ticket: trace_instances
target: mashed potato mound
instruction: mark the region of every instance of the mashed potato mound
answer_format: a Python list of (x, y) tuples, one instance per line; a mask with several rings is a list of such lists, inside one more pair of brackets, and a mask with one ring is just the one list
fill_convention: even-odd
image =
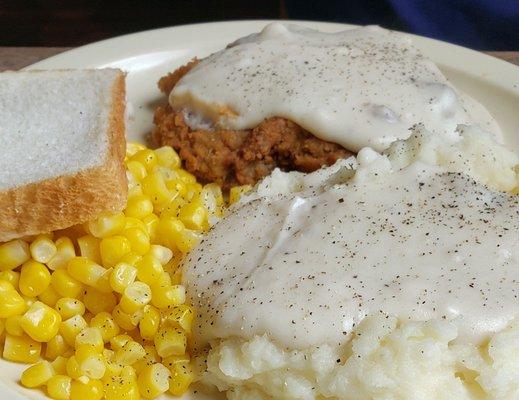
[(395, 141), (385, 153), (395, 169), (401, 169), (414, 162), (419, 161), (432, 165), (438, 165), (451, 172), (462, 172), (472, 177), (477, 181), (491, 188), (503, 191), (511, 191), (519, 185), (518, 171), (519, 157), (513, 152), (497, 142), (490, 134), (474, 126), (460, 125), (454, 135), (437, 135), (429, 132), (421, 126), (413, 127), (413, 134), (406, 140)]
[[(506, 329), (494, 334), (479, 346), (459, 340), (456, 325), (446, 320), (404, 321), (385, 315), (372, 315), (365, 318), (354, 330), (349, 341), (338, 349), (325, 345), (308, 349), (292, 350), (283, 348), (266, 336), (255, 336), (251, 338), (229, 338), (213, 342), (205, 361), (207, 366), (200, 379), (203, 383), (226, 393), (229, 400), (306, 399), (375, 400), (510, 400), (519, 398), (519, 323), (512, 322)], [(393, 171), (404, 168), (415, 162), (437, 167), (438, 171), (463, 172), (494, 190), (503, 191), (518, 191), (518, 157), (483, 132), (475, 128), (460, 126), (457, 132), (449, 137), (438, 137), (418, 125), (409, 139), (396, 142), (382, 155), (370, 149), (362, 149), (356, 158), (340, 161), (333, 166), (307, 175), (296, 172), (284, 173), (277, 170), (257, 185), (256, 190), (243, 197), (235, 207), (258, 198), (273, 198), (300, 191), (317, 190), (350, 180), (382, 179)]]
[(364, 319), (356, 330), (350, 344), (338, 352), (327, 346), (301, 351), (288, 351), (279, 347), (264, 336), (257, 336), (250, 340), (229, 339), (222, 341), (211, 350), (207, 362), (207, 371), (202, 378), (204, 382), (214, 385), (221, 391), (226, 391), (229, 400), (297, 399), (386, 400), (475, 400), (492, 399), (507, 400), (518, 399), (519, 392), (519, 326), (514, 325), (492, 337), (488, 344), (482, 347), (454, 344), (457, 334), (455, 325), (445, 321), (409, 322), (399, 323), (396, 319), (382, 316), (373, 316)]

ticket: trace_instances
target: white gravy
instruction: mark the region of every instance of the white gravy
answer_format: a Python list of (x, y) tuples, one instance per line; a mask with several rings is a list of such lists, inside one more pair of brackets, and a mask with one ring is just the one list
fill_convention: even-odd
[(459, 330), (459, 339), (477, 343), (507, 325), (519, 312), (519, 197), (491, 191), (463, 174), (440, 172), (437, 168), (418, 163), (378, 179), (358, 178), (328, 187), (320, 187), (280, 197), (255, 199), (234, 210), (214, 226), (198, 247), (191, 252), (184, 265), (184, 278), (191, 299), (198, 312), (195, 329), (197, 346), (204, 346), (212, 340), (236, 336), (248, 339), (255, 335), (266, 334), (286, 348), (303, 348), (324, 343), (337, 347), (348, 340), (353, 329), (366, 315), (380, 313), (416, 320), (445, 319), (454, 321)]
[(476, 124), (500, 137), (499, 126), (482, 105), (454, 88), (433, 62), (422, 55), (406, 36), (374, 26), (333, 33), (325, 33), (293, 25), (272, 22), (260, 32), (243, 38), (203, 60), (180, 80), (172, 91), (169, 100), (172, 108), (183, 110), (188, 124), (195, 129), (225, 128), (238, 130), (255, 127), (266, 118), (277, 116), (292, 120), (321, 139), (337, 143), (354, 152), (368, 146), (380, 151), (388, 147), (391, 142), (409, 137), (409, 127), (417, 123), (423, 123), (427, 129), (435, 133), (452, 133), (458, 124)]

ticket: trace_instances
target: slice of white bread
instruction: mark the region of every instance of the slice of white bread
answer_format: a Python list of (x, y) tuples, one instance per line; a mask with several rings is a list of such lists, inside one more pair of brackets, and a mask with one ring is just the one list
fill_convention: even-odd
[(127, 194), (127, 183), (124, 165), (125, 145), (125, 73), (116, 69), (101, 69), (97, 70), (68, 70), (46, 71), (0, 72), (0, 241), (61, 229), (86, 221), (108, 210), (113, 211), (123, 209)]

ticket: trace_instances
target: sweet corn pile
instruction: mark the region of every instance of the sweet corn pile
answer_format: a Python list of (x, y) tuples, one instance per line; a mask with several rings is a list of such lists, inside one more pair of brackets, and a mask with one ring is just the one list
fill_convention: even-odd
[[(30, 388), (41, 388), (50, 397), (57, 400), (85, 400), (151, 399), (166, 392), (178, 396), (185, 392), (194, 378), (186, 348), (190, 337), (193, 310), (185, 301), (185, 289), (181, 284), (178, 266), (183, 255), (197, 243), (201, 235), (221, 214), (224, 202), (220, 188), (216, 184), (200, 185), (194, 176), (180, 168), (180, 160), (173, 148), (167, 147), (151, 150), (137, 144), (129, 144), (127, 151), (126, 164), (129, 183), (129, 194), (126, 209), (120, 213), (101, 215), (98, 219), (66, 230), (8, 242), (0, 245), (0, 328), (4, 360), (32, 364), (21, 375), (21, 385)], [(236, 187), (230, 195), (235, 201), (245, 189)]]

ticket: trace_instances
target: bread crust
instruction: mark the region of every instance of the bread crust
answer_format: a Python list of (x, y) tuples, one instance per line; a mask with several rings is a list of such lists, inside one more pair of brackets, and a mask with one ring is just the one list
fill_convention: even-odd
[(109, 118), (108, 136), (110, 145), (103, 165), (81, 171), (72, 175), (65, 175), (11, 189), (0, 193), (0, 241), (7, 241), (15, 238), (62, 229), (90, 220), (104, 211), (117, 211), (122, 209), (125, 205), (127, 197), (127, 179), (124, 165), (125, 147), (125, 75), (121, 70), (112, 87), (112, 100)]

